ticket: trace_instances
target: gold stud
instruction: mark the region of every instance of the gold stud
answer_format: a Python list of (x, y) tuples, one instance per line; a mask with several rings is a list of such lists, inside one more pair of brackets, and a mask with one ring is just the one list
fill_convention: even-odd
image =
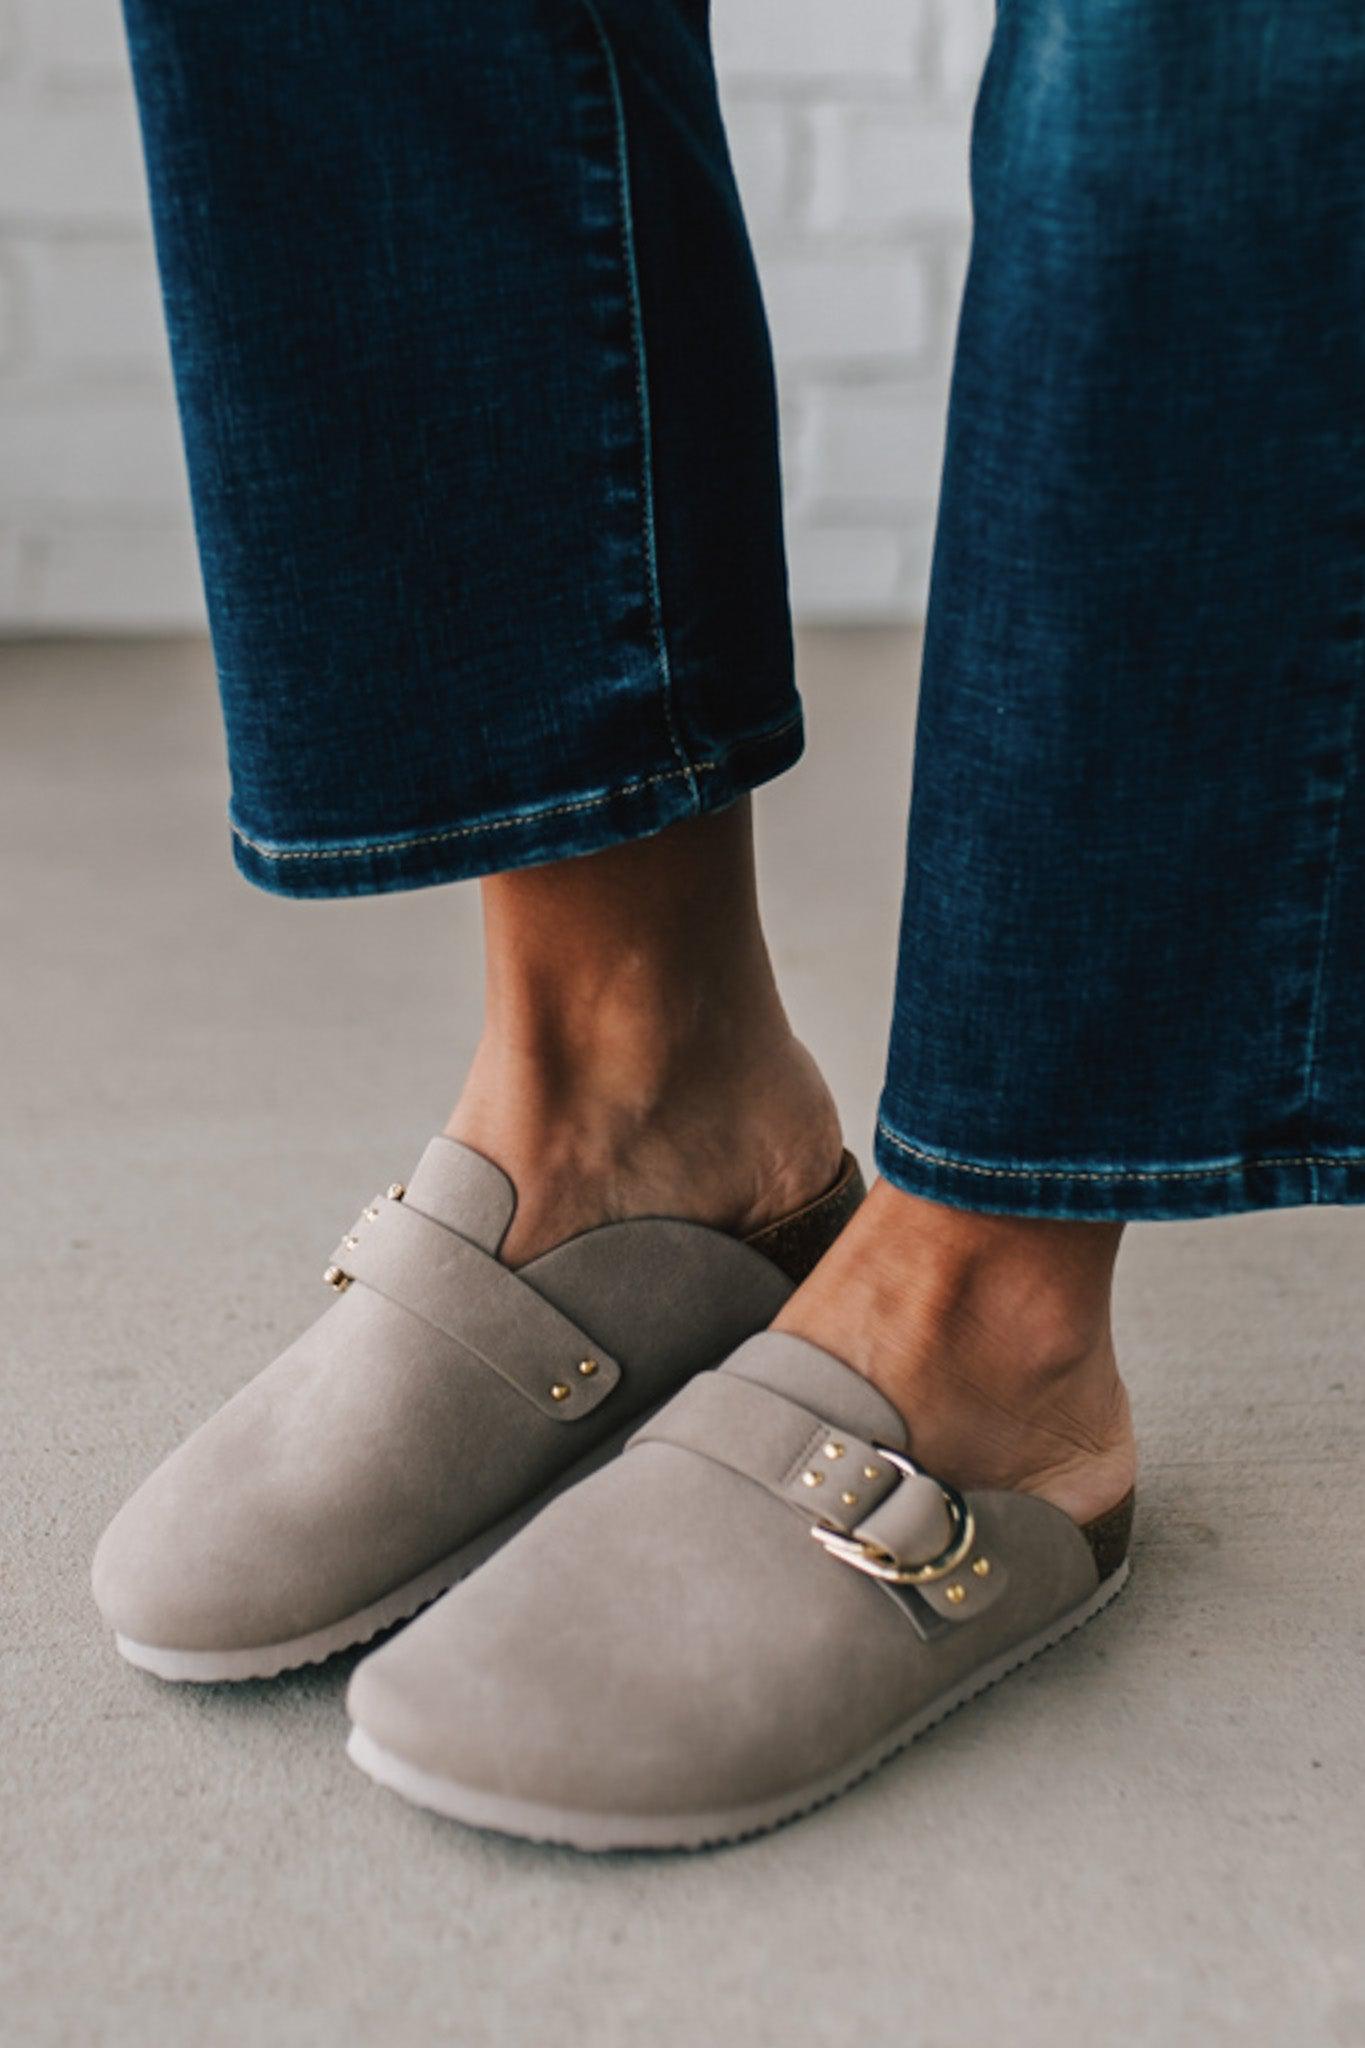
[(844, 1505), (851, 1507), (857, 1504), (858, 1495), (852, 1491), (844, 1491), (841, 1495), (841, 1500)]
[(552, 1399), (557, 1402), (562, 1402), (570, 1398), (571, 1389), (566, 1383), (556, 1382), (550, 1388), (550, 1394)]
[(351, 1249), (355, 1248), (359, 1242), (358, 1236), (354, 1234), (348, 1234), (343, 1238), (343, 1243), (346, 1248)]
[(590, 1377), (596, 1374), (599, 1369), (598, 1361), (594, 1358), (587, 1358), (579, 1362), (578, 1371), (583, 1377)]
[(988, 1557), (980, 1556), (973, 1561), (971, 1569), (976, 1576), (983, 1578), (989, 1576), (991, 1569), (991, 1563)]
[(336, 1265), (331, 1265), (324, 1271), (324, 1282), (339, 1292), (344, 1291), (351, 1283), (351, 1277)]
[(814, 1469), (808, 1469), (802, 1473), (802, 1482), (809, 1488), (815, 1488), (824, 1483), (824, 1473)]
[(387, 1199), (394, 1201), (400, 1201), (404, 1198), (406, 1191), (405, 1184), (398, 1182), (394, 1182), (387, 1188)]
[(372, 1203), (366, 1207), (363, 1213), (367, 1220), (376, 1220), (379, 1214), (379, 1209), (376, 1203)]
[(966, 1588), (961, 1584), (955, 1581), (945, 1589), (945, 1596), (949, 1602), (955, 1605), (962, 1603), (966, 1596)]
[(880, 1476), (880, 1468), (875, 1465), (869, 1464), (864, 1466), (863, 1471), (863, 1476), (870, 1480), (874, 1480)]
[(823, 1448), (823, 1453), (826, 1458), (833, 1461), (842, 1458), (845, 1452), (845, 1445), (836, 1441), (828, 1441)]

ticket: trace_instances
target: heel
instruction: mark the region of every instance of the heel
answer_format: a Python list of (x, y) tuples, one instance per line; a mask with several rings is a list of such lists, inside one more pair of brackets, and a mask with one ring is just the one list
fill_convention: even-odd
[(810, 1203), (745, 1238), (744, 1242), (763, 1254), (796, 1284), (802, 1282), (838, 1237), (866, 1195), (866, 1186), (857, 1159), (847, 1150), (843, 1153), (840, 1173), (831, 1187)]
[(1091, 1548), (1101, 1583), (1113, 1575), (1127, 1560), (1135, 1512), (1135, 1489), (1131, 1489), (1113, 1508), (1081, 1527), (1081, 1531)]

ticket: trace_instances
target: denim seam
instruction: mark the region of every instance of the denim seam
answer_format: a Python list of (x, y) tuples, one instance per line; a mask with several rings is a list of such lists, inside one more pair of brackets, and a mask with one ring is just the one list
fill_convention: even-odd
[(284, 848), (253, 838), (229, 818), (230, 828), (236, 839), (262, 857), (277, 862), (360, 858), (444, 842), (598, 808), (618, 798), (663, 783), (687, 779), (695, 791), (695, 776), (719, 772), (726, 768), (735, 754), (749, 748), (765, 746), (787, 735), (801, 724), (800, 712), (780, 724), (734, 742), (720, 758), (629, 780), (594, 795), (563, 803), (519, 811), (437, 831), (389, 839), (312, 848)]
[(878, 1133), (900, 1151), (923, 1163), (988, 1178), (1009, 1178), (1101, 1182), (1124, 1181), (1159, 1181), (1175, 1179), (1226, 1178), (1251, 1170), (1282, 1166), (1333, 1166), (1365, 1163), (1365, 1152), (1326, 1153), (1297, 1155), (1272, 1155), (1192, 1167), (1088, 1170), (1037, 1166), (1023, 1167), (990, 1166), (919, 1148), (897, 1135), (881, 1118), (877, 1125)]
[(1358, 689), (1348, 699), (1343, 751), (1344, 766), (1339, 776), (1327, 853), (1328, 865), (1321, 909), (1317, 953), (1306, 1042), (1302, 1085), (1306, 1118), (1311, 1120), (1316, 1102), (1318, 1082), (1318, 1054), (1332, 925), (1338, 893), (1339, 851), (1347, 797), (1351, 786), (1354, 756), (1353, 741), (1358, 718)]
[(642, 535), (651, 628), (660, 683), (663, 715), (668, 738), (695, 807), (701, 809), (695, 768), (682, 742), (675, 718), (673, 679), (665, 632), (657, 544), (651, 418), (643, 311), (637, 256), (625, 106), (615, 54), (595, 0), (581, 0), (602, 53), (611, 97), (616, 135), (617, 170), (622, 258), (629, 306), (640, 450)]

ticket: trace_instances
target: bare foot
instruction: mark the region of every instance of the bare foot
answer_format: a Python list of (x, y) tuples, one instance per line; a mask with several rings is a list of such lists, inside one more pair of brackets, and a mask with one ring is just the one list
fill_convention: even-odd
[(482, 1046), (446, 1131), (501, 1165), (518, 1187), (518, 1206), (501, 1255), (515, 1265), (597, 1223), (647, 1215), (678, 1216), (744, 1235), (780, 1218), (826, 1190), (837, 1177), (842, 1151), (839, 1123), (831, 1097), (810, 1054), (790, 1035), (747, 1071), (738, 1059), (726, 1070), (706, 1058), (704, 1046), (679, 1047), (673, 1073), (665, 1062), (648, 1078), (623, 1060), (603, 1074), (585, 1062), (550, 1079), (544, 1066), (519, 1060), (495, 1044)]
[(960, 1487), (998, 1488), (1036, 1493), (1084, 1523), (1113, 1507), (1134, 1484), (1136, 1451), (1127, 1395), (1116, 1365), (1110, 1319), (1112, 1271), (1122, 1231), (1119, 1225), (1011, 1218), (949, 1209), (879, 1181), (839, 1239), (781, 1312), (775, 1327), (807, 1337), (862, 1372), (893, 1402), (908, 1424), (911, 1452), (932, 1474)]
[(679, 1216), (743, 1234), (762, 1227), (824, 1192), (838, 1175), (843, 1147), (836, 1107), (813, 1059), (792, 1033), (777, 991), (759, 921), (747, 800), (727, 811), (672, 827), (653, 838), (585, 857), (489, 878), (483, 885), (487, 966), (486, 1029), (446, 1132), (495, 1160), (516, 1182), (520, 1199), (502, 1256), (515, 1265), (599, 1222), (650, 1214)]

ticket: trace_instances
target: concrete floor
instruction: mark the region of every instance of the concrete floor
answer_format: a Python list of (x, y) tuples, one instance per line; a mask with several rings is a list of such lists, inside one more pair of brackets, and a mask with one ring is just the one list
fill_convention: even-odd
[[(362, 2044), (521, 2048), (987, 2048), (987, 2044), (1365, 2044), (1365, 1215), (1330, 1211), (1135, 1232), (1122, 1267), (1122, 1335), (1147, 1454), (1135, 1583), (1113, 1614), (955, 1719), (835, 1807), (749, 1847), (687, 1859), (582, 1860), (448, 1827), (381, 1794), (342, 1755), (343, 1662), (268, 1686), (171, 1691), (123, 1667), (102, 1637), (86, 1592), (87, 1559), (102, 1523), (150, 1464), (320, 1308), (319, 1264), (360, 1200), (405, 1169), (444, 1113), (475, 1030), (478, 982), (472, 890), (302, 908), (252, 893), (232, 875), (221, 817), (224, 783), (207, 659), (198, 645), (15, 649), (0, 653), (3, 772), (3, 1325), (8, 1349), (0, 1501), (4, 1545), (2, 2038), (17, 2044)], [(806, 764), (762, 800), (766, 885), (777, 952), (798, 1018), (835, 1079), (855, 1142), (866, 1149), (886, 1017), (903, 815), (913, 647), (903, 636), (812, 637), (803, 650), (814, 738)]]

